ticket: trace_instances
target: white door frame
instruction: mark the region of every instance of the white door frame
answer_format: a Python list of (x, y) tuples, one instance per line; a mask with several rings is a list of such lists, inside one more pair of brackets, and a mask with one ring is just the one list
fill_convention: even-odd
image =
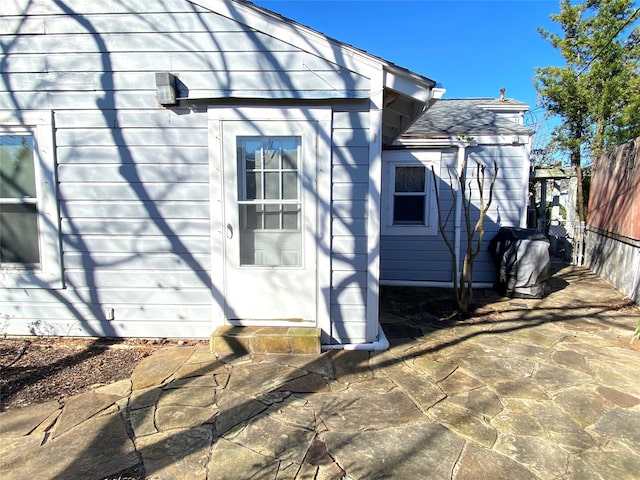
[[(211, 106), (208, 110), (210, 182), (211, 252), (211, 270), (213, 301), (213, 328), (230, 323), (225, 313), (225, 241), (226, 230), (224, 220), (224, 208), (225, 188), (236, 188), (235, 185), (225, 187), (224, 178), (223, 151), (223, 123), (229, 121), (237, 122), (280, 121), (315, 122), (317, 126), (317, 136), (315, 160), (315, 185), (317, 200), (317, 209), (315, 234), (316, 262), (316, 314), (315, 325), (319, 327), (326, 333), (330, 332), (331, 241), (331, 215), (330, 211), (331, 189), (331, 147), (332, 109), (327, 107), (222, 107)], [(268, 326), (278, 326), (278, 322), (270, 322)]]

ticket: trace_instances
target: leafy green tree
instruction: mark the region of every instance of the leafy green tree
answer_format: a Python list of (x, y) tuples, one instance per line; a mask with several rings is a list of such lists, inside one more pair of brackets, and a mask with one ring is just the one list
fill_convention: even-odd
[(635, 8), (632, 0), (589, 0), (583, 3), (573, 3), (569, 0), (561, 0), (560, 13), (551, 15), (552, 20), (558, 23), (562, 33), (553, 33), (540, 27), (539, 32), (554, 48), (558, 49), (565, 61), (565, 66), (550, 66), (536, 69), (534, 80), (541, 104), (550, 116), (557, 116), (561, 122), (553, 129), (550, 142), (557, 150), (568, 153), (571, 166), (575, 167), (578, 178), (577, 204), (579, 220), (585, 220), (585, 212), (582, 185), (582, 167), (584, 160), (594, 153), (599, 153), (609, 146), (640, 136), (640, 74), (638, 64), (640, 49), (639, 32), (633, 29), (633, 23), (640, 15), (640, 8)]
[(591, 111), (591, 120), (594, 126), (592, 149), (594, 154), (599, 154), (606, 150), (636, 138), (640, 135), (640, 78), (638, 64), (640, 57), (640, 26), (632, 29), (633, 23), (640, 18), (640, 8), (633, 8), (633, 3), (628, 0), (610, 0), (591, 3), (597, 4), (597, 11), (591, 19), (590, 34), (592, 55), (589, 61), (587, 76)]

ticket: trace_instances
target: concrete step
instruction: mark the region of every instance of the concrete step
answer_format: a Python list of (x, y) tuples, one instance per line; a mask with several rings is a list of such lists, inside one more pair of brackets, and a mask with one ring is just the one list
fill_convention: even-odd
[(212, 353), (221, 355), (232, 354), (261, 353), (299, 354), (317, 354), (321, 353), (320, 328), (312, 327), (257, 327), (221, 326), (210, 336), (210, 346)]

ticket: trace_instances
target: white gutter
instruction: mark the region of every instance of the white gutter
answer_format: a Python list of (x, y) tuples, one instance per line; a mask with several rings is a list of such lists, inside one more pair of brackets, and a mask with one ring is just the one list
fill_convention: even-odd
[[(420, 287), (443, 288), (453, 288), (453, 281), (425, 281), (403, 280), (380, 280), (380, 285), (385, 286), (410, 287)], [(488, 282), (473, 282), (472, 286), (475, 288), (493, 288), (495, 284)]]
[(368, 343), (348, 344), (334, 344), (322, 345), (321, 348), (323, 351), (330, 350), (349, 350), (372, 351), (383, 351), (389, 349), (389, 342), (384, 333), (380, 324), (378, 324), (378, 338), (376, 341)]

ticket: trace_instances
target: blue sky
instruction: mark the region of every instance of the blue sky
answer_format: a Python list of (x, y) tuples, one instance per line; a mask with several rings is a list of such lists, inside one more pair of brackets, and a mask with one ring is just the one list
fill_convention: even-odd
[(447, 91), (445, 98), (498, 97), (500, 88), (506, 87), (506, 97), (528, 102), (540, 122), (544, 112), (536, 108), (536, 94), (532, 79), (535, 67), (562, 64), (562, 58), (538, 33), (537, 26), (553, 31), (558, 29), (549, 15), (559, 11), (559, 0), (364, 0), (252, 0), (256, 4), (299, 22), (338, 40), (347, 43), (439, 82)]

